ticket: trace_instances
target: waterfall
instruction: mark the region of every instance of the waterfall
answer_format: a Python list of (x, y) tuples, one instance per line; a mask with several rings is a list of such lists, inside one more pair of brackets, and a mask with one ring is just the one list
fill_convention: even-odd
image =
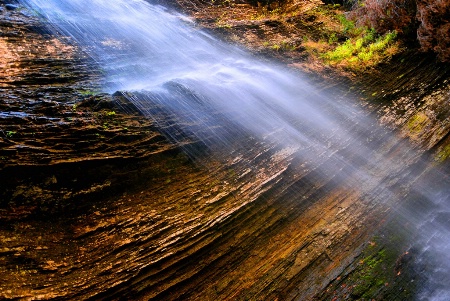
[[(312, 168), (342, 176), (339, 172), (345, 170), (356, 174), (360, 180), (359, 188), (379, 201), (396, 203), (404, 197), (395, 194), (391, 188), (396, 185), (413, 186), (420, 175), (401, 175), (405, 170), (405, 163), (417, 160), (417, 153), (406, 146), (395, 154), (389, 152), (391, 146), (398, 142), (397, 137), (388, 134), (351, 99), (337, 99), (330, 93), (321, 93), (302, 75), (273, 64), (259, 61), (241, 49), (225, 44), (198, 28), (185, 16), (158, 5), (153, 5), (142, 0), (26, 0), (25, 4), (49, 21), (55, 33), (68, 37), (95, 61), (105, 76), (104, 91), (110, 93), (118, 91), (130, 100), (142, 112), (158, 124), (169, 139), (179, 142), (189, 139), (202, 142), (203, 147), (212, 151), (227, 149), (232, 151), (238, 137), (251, 137), (271, 144), (294, 148)], [(413, 190), (428, 202), (429, 210), (425, 213), (412, 211), (407, 214), (420, 216), (416, 224), (424, 260), (435, 261), (427, 286), (417, 298), (422, 299), (442, 300), (450, 298), (449, 278), (450, 264), (450, 215), (449, 176), (445, 174), (438, 178), (443, 182), (438, 191), (429, 191), (425, 182)], [(198, 155), (193, 149), (187, 149), (188, 154), (195, 159)], [(400, 183), (408, 178), (412, 183)]]

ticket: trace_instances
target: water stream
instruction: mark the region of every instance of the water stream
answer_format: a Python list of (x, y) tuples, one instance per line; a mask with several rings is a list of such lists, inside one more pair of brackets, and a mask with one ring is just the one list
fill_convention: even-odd
[[(357, 174), (361, 181), (361, 189), (369, 193), (377, 192), (379, 201), (396, 203), (404, 197), (395, 194), (391, 188), (395, 185), (411, 188), (421, 173), (404, 175), (405, 166), (417, 160), (419, 154), (405, 146), (394, 155), (388, 150), (398, 142), (395, 136), (386, 134), (352, 99), (336, 99), (333, 95), (321, 93), (301, 75), (275, 65), (261, 62), (238, 48), (227, 45), (195, 27), (187, 17), (141, 0), (28, 0), (23, 3), (49, 21), (55, 33), (69, 37), (97, 62), (105, 76), (104, 92), (119, 92), (130, 100), (145, 114), (156, 122), (174, 142), (182, 142), (187, 139), (200, 141), (203, 147), (212, 151), (228, 149), (231, 153), (241, 137), (258, 139), (267, 143), (295, 149), (311, 167), (338, 174), (345, 169)], [(418, 299), (446, 300), (450, 297), (449, 280), (450, 260), (450, 219), (448, 174), (439, 176), (443, 183), (437, 190), (429, 191), (430, 185), (424, 182), (414, 190), (425, 199), (429, 210), (417, 218), (417, 228), (420, 233), (418, 243), (425, 254), (421, 259), (439, 262), (428, 281), (429, 285), (419, 294)], [(194, 160), (198, 156), (197, 149), (185, 149)], [(341, 166), (337, 172), (335, 166)]]

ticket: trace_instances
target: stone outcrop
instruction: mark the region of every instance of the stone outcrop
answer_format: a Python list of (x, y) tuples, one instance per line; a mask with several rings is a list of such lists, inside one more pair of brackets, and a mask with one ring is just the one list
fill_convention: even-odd
[[(144, 117), (121, 96), (96, 93), (102, 79), (91, 61), (65, 40), (51, 36), (39, 22), (24, 11), (1, 10), (0, 67), (1, 126), (0, 139), (0, 221), (0, 298), (34, 300), (124, 300), (310, 300), (349, 267), (357, 261), (369, 238), (385, 221), (393, 204), (382, 203), (383, 196), (393, 193), (403, 196), (407, 187), (396, 187), (397, 183), (410, 180), (408, 171), (417, 168), (418, 156), (415, 152), (402, 153), (404, 141), (396, 139), (383, 130), (361, 130), (360, 135), (374, 138), (373, 147), (394, 161), (403, 160), (393, 169), (376, 160), (369, 162), (355, 157), (358, 170), (330, 157), (323, 157), (320, 164), (307, 164), (304, 154), (308, 149), (278, 146), (243, 135), (232, 151), (214, 149), (193, 161), (182, 152), (186, 146), (197, 147), (198, 141), (188, 139), (177, 145), (167, 139), (161, 126)], [(362, 179), (358, 169), (372, 171), (377, 181)], [(443, 133), (436, 139), (426, 147), (438, 147), (448, 134)], [(338, 150), (344, 154), (350, 145)]]

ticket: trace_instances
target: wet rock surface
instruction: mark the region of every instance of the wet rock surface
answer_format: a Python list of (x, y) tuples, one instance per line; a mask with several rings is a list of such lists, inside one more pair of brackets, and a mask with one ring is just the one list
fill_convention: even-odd
[(0, 160), (2, 187), (1, 216), (6, 219), (19, 215), (25, 216), (34, 211), (58, 211), (59, 206), (65, 206), (68, 199), (95, 191), (99, 192), (110, 186), (110, 182), (120, 181), (107, 176), (111, 169), (108, 164), (126, 166), (129, 162), (148, 157), (152, 154), (163, 153), (177, 148), (164, 142), (164, 138), (156, 131), (150, 122), (137, 114), (124, 114), (121, 102), (110, 95), (96, 93), (100, 79), (95, 71), (95, 64), (66, 41), (57, 39), (46, 31), (44, 25), (40, 23), (25, 10), (19, 11), (3, 11), (1, 21), (2, 36), (0, 41), (1, 55), (0, 95), (1, 99), (0, 129)]
[[(355, 171), (331, 159), (323, 161), (327, 171), (305, 161), (301, 148), (283, 148), (245, 136), (232, 152), (211, 157), (206, 154), (203, 161), (194, 164), (182, 151), (187, 144), (195, 147), (197, 142), (187, 139), (183, 145), (175, 144), (164, 137), (162, 128), (140, 114), (120, 96), (97, 93), (101, 78), (92, 62), (67, 41), (50, 35), (41, 23), (24, 10), (1, 10), (0, 67), (0, 195), (0, 299), (110, 300), (126, 299), (133, 300), (294, 300), (327, 299), (326, 285), (342, 287), (341, 277), (355, 271), (374, 230), (385, 224), (391, 205), (380, 202), (380, 196), (397, 189), (401, 196), (404, 188), (393, 188), (414, 168), (419, 156), (415, 153), (399, 154), (404, 141), (391, 138), (378, 151), (395, 159), (400, 157), (407, 163), (397, 167), (394, 175), (385, 176), (386, 165), (375, 170), (381, 177), (375, 182), (363, 181)], [(422, 149), (431, 149), (444, 156), (441, 150), (448, 144), (448, 83), (444, 71), (438, 82), (410, 101), (419, 105), (406, 114), (402, 123), (407, 127), (412, 116), (421, 112), (431, 117), (430, 110), (444, 110), (420, 129), (414, 124), (406, 136), (417, 138)], [(396, 122), (402, 102), (396, 99), (393, 105), (385, 105), (384, 122), (400, 127)], [(369, 169), (378, 162), (360, 162)], [(409, 260), (403, 256), (396, 268)], [(342, 288), (342, 297), (348, 293)]]

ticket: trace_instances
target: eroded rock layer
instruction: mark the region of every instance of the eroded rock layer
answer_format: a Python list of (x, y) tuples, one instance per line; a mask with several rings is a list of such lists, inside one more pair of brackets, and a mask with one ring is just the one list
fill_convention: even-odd
[[(355, 165), (349, 165), (331, 156), (309, 163), (305, 148), (288, 146), (282, 147), (243, 135), (234, 148), (203, 154), (194, 164), (182, 151), (187, 147), (203, 147), (198, 141), (188, 139), (176, 145), (165, 138), (162, 128), (143, 116), (121, 97), (96, 93), (101, 80), (92, 62), (77, 51), (76, 47), (47, 33), (38, 21), (20, 11), (2, 9), (0, 46), (1, 80), (0, 153), (1, 200), (0, 205), (0, 299), (105, 300), (309, 300), (356, 260), (372, 232), (382, 224), (393, 204), (383, 202), (384, 198), (399, 201), (409, 188), (395, 185), (401, 181), (409, 182), (417, 176), (412, 172), (419, 156), (414, 152), (404, 152), (403, 141), (389, 136), (382, 130), (361, 131), (358, 135), (377, 138), (379, 157), (375, 156), (371, 162), (355, 158)], [(384, 156), (399, 164), (386, 166), (380, 158)], [(370, 171), (375, 177), (361, 178), (360, 170)], [(338, 151), (346, 154), (348, 145)]]

